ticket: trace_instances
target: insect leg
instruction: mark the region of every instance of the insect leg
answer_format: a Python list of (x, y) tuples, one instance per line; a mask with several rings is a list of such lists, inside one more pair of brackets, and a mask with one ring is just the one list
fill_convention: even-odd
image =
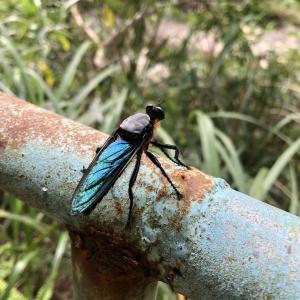
[(97, 155), (100, 151), (101, 149), (101, 147), (97, 147), (96, 151), (95, 151)]
[(169, 182), (175, 191), (177, 195), (178, 199), (180, 199), (182, 198), (182, 194), (181, 194), (173, 183), (164, 169), (161, 164), (155, 156), (155, 155), (148, 151), (147, 150), (146, 154), (153, 163), (160, 169), (162, 173), (166, 178)]
[(165, 149), (165, 148), (157, 146), (166, 156), (167, 158), (176, 164), (178, 164), (178, 162), (169, 155), (169, 154)]
[[(179, 150), (177, 146), (176, 145), (166, 144), (160, 143), (156, 141), (151, 141), (150, 143), (155, 146), (162, 150), (163, 153), (172, 161), (178, 164), (178, 165), (186, 167), (188, 169), (190, 169), (190, 167), (183, 163), (179, 158)], [(164, 150), (167, 149), (174, 150), (175, 152), (175, 161), (171, 158), (170, 158), (169, 154), (166, 153), (168, 152)]]
[(87, 167), (86, 169), (83, 165), (83, 169), (82, 167), (81, 171), (84, 175), (87, 171)]
[(137, 178), (138, 173), (139, 171), (141, 158), (143, 150), (141, 148), (137, 154), (136, 163), (130, 179), (128, 192), (129, 194), (130, 204), (128, 218), (126, 226), (127, 228), (129, 225), (130, 219), (131, 219), (133, 204), (133, 193), (132, 189)]

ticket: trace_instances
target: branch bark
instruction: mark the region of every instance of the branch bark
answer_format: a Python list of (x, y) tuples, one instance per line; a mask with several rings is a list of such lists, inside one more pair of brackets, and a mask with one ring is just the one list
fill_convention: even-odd
[(300, 219), (292, 215), (231, 189), (224, 180), (211, 177), (194, 168), (189, 171), (160, 159), (172, 179), (184, 195), (184, 199), (179, 201), (168, 183), (156, 168), (143, 155), (141, 168), (134, 190), (135, 199), (132, 223), (130, 229), (125, 229), (129, 209), (128, 182), (133, 166), (132, 162), (107, 195), (89, 216), (73, 216), (69, 214), (72, 194), (82, 174), (80, 170), (90, 162), (98, 146), (104, 142), (106, 135), (6, 94), (0, 94), (0, 188), (18, 195), (24, 201), (63, 223), (69, 230), (72, 243), (74, 278), (76, 299), (143, 299), (154, 296), (157, 280), (166, 281), (177, 291), (193, 299), (268, 299), (300, 299)]

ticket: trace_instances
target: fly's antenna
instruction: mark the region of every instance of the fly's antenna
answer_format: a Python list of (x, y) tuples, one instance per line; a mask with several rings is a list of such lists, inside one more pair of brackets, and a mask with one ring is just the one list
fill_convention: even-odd
[(162, 107), (162, 105), (167, 101), (165, 99), (159, 98), (158, 101), (157, 106)]

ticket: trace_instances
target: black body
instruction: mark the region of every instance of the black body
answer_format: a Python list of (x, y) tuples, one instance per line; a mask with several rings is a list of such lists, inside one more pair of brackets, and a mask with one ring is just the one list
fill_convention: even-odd
[[(122, 122), (119, 127), (107, 140), (102, 147), (97, 150), (95, 157), (87, 169), (82, 170), (84, 174), (75, 191), (73, 196), (72, 211), (73, 214), (82, 213), (88, 213), (93, 209), (96, 204), (100, 202), (110, 189), (135, 155), (137, 157), (135, 165), (129, 182), (129, 186), (128, 190), (130, 202), (129, 212), (127, 226), (131, 218), (133, 203), (133, 193), (132, 189), (137, 178), (139, 170), (142, 153), (144, 152), (147, 156), (161, 171), (173, 188), (179, 200), (181, 195), (164, 169), (155, 155), (148, 151), (149, 144), (150, 144), (161, 149), (170, 160), (179, 165), (188, 168), (179, 158), (179, 151), (176, 145), (163, 144), (152, 140), (156, 124), (164, 118), (165, 114), (161, 108), (149, 104), (146, 108), (146, 114), (136, 114), (129, 117)], [(126, 158), (116, 167), (114, 167), (114, 172), (105, 179), (101, 178), (98, 181), (94, 179), (95, 184), (89, 184), (88, 188), (84, 189), (82, 187), (94, 166), (100, 160), (101, 163), (101, 154), (114, 142), (119, 138), (127, 142)], [(91, 203), (91, 205), (87, 205), (78, 212), (73, 207), (83, 200), (80, 198), (83, 193), (89, 192), (89, 189), (94, 188), (100, 180), (105, 181), (101, 186), (101, 190), (97, 191), (93, 194), (94, 199)], [(170, 157), (166, 149), (176, 150), (174, 158)], [(95, 172), (90, 175), (95, 177)]]

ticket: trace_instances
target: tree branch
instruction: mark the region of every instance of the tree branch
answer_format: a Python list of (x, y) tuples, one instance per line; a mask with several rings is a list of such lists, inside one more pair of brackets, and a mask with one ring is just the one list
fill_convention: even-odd
[(135, 200), (131, 228), (125, 229), (129, 209), (128, 182), (134, 163), (133, 161), (111, 190), (89, 216), (73, 216), (69, 214), (72, 194), (82, 174), (80, 170), (90, 162), (97, 148), (106, 138), (104, 134), (5, 94), (0, 94), (0, 188), (18, 195), (24, 201), (63, 223), (69, 230), (72, 242), (75, 289), (77, 299), (82, 299), (82, 292), (85, 299), (142, 299), (154, 294), (157, 280), (166, 281), (177, 291), (193, 299), (261, 299), (265, 297), (276, 299), (300, 299), (300, 219), (294, 216), (231, 189), (224, 180), (211, 177), (195, 169), (187, 170), (178, 167), (160, 158), (166, 170), (185, 197), (179, 201), (168, 183), (155, 166), (144, 156), (134, 191)]

